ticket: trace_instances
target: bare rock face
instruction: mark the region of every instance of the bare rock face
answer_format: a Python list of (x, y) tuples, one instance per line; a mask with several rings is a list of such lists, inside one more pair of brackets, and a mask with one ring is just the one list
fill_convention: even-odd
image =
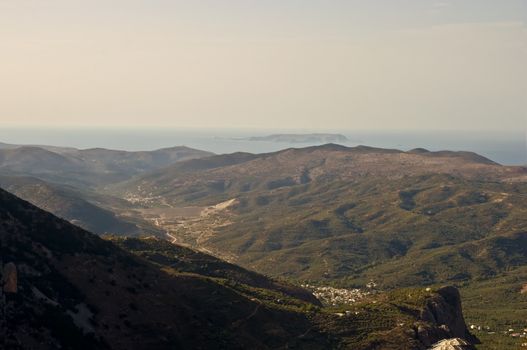
[(3, 286), (3, 291), (6, 293), (17, 293), (18, 287), (17, 270), (16, 265), (11, 262), (4, 265), (2, 278)]
[(450, 337), (449, 332), (442, 327), (432, 326), (426, 323), (422, 323), (420, 324), (416, 324), (416, 334), (417, 338), (424, 346), (429, 347), (433, 344), (439, 339), (444, 339)]
[(431, 346), (442, 339), (455, 338), (463, 339), (471, 343), (479, 343), (479, 340), (469, 332), (462, 313), (461, 298), (457, 288), (450, 286), (439, 289), (436, 296), (427, 300), (425, 307), (421, 313), (420, 318), (425, 324), (416, 325), (416, 334), (418, 339), (426, 346)]
[(459, 292), (456, 288), (448, 286), (450, 287), (445, 287), (439, 290), (438, 293), (442, 298), (432, 299), (428, 301), (424, 314), (425, 320), (440, 325), (447, 325), (453, 337), (467, 338), (468, 332), (464, 319), (461, 306), (461, 300)]

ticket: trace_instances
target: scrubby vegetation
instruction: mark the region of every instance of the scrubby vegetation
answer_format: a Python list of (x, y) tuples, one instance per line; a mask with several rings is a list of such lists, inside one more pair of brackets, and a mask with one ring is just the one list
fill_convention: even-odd
[[(1, 299), (0, 315), (2, 340), (7, 347), (29, 348), (36, 343), (49, 344), (50, 348), (128, 349), (211, 348), (276, 348), (280, 347), (322, 349), (335, 348), (366, 349), (418, 349), (443, 337), (458, 336), (454, 331), (438, 335), (432, 332), (440, 326), (435, 320), (421, 318), (421, 311), (430, 307), (428, 301), (433, 299), (436, 311), (457, 316), (457, 301), (443, 295), (441, 290), (408, 289), (394, 294), (380, 294), (359, 303), (338, 308), (324, 308), (307, 291), (284, 282), (276, 281), (206, 255), (153, 238), (104, 240), (34, 207), (0, 190), (0, 229), (1, 265), (8, 261), (19, 267), (18, 290)], [(426, 325), (431, 332), (423, 335), (416, 333), (417, 325)], [(114, 242), (133, 253), (125, 252)]]
[[(212, 166), (207, 166), (208, 159), (200, 159), (198, 172), (191, 163), (178, 165), (122, 185), (116, 193), (130, 193), (148, 198), (143, 204), (155, 207), (160, 199), (173, 206), (208, 206), (235, 199), (235, 204), (215, 217), (213, 222), (206, 217), (198, 218), (190, 225), (180, 225), (172, 232), (185, 243), (195, 247), (204, 248), (248, 268), (301, 283), (311, 283), (346, 288), (363, 287), (372, 279), (384, 290), (408, 286), (433, 286), (447, 283), (463, 286), (463, 291), (477, 290), (481, 286), (499, 283), (501, 277), (527, 265), (527, 226), (524, 219), (527, 214), (525, 169), (520, 167), (504, 167), (472, 153), (381, 150), (364, 147), (350, 149), (333, 145), (296, 150), (289, 150), (228, 162), (229, 156), (213, 157)], [(509, 313), (510, 319), (502, 318), (501, 323), (519, 322), (525, 318), (521, 312), (506, 312), (513, 309), (522, 310), (521, 300), (503, 295), (502, 303), (497, 298), (484, 305), (485, 298), (470, 298), (466, 307), (471, 317), (489, 317), (496, 308), (496, 315)], [(224, 187), (211, 190), (207, 183), (221, 181)], [(200, 229), (207, 230), (207, 235), (195, 235)]]

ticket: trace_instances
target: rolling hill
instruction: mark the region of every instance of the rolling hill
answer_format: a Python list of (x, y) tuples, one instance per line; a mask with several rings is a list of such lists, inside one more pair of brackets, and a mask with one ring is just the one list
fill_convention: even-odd
[(115, 187), (121, 194), (131, 194), (146, 198), (161, 196), (173, 204), (203, 203), (210, 204), (215, 198), (224, 199), (241, 194), (258, 191), (265, 192), (295, 188), (295, 186), (340, 183), (347, 185), (374, 178), (386, 181), (395, 181), (403, 178), (422, 175), (449, 175), (463, 179), (508, 182), (521, 182), (527, 179), (527, 168), (502, 166), (474, 153), (442, 151), (434, 152), (418, 149), (407, 152), (361, 146), (350, 148), (338, 145), (329, 144), (298, 149), (289, 149), (273, 153), (256, 155), (245, 153), (238, 153), (214, 156), (197, 160), (182, 162), (138, 177)]
[(210, 153), (183, 147), (166, 148), (153, 151), (131, 152), (103, 149), (90, 149), (80, 150), (72, 148), (49, 146), (31, 146), (0, 144), (0, 185), (32, 203), (90, 231), (100, 234), (110, 233), (127, 235), (150, 234), (163, 234), (156, 227), (136, 217), (125, 216), (130, 206), (123, 200), (108, 195), (103, 189), (99, 193), (97, 190), (105, 185), (129, 179), (136, 175), (176, 163), (180, 161), (209, 156)]
[(527, 229), (523, 219), (527, 208), (527, 169), (520, 167), (505, 167), (470, 152), (430, 152), (420, 149), (407, 152), (361, 147), (351, 148), (335, 145), (326, 145), (260, 155), (238, 154), (217, 156), (180, 163), (118, 185), (114, 190), (124, 198), (153, 207), (211, 206), (230, 200), (233, 205), (218, 215), (193, 218), (188, 225), (171, 226), (172, 234), (188, 244), (207, 249), (257, 271), (304, 280), (339, 280), (362, 284), (373, 278), (387, 287), (459, 281), (492, 275), (526, 262), (523, 246)]
[(65, 148), (49, 146), (29, 146), (5, 145), (0, 148), (0, 174), (9, 175), (20, 175), (33, 176), (51, 182), (72, 185), (82, 188), (90, 187), (91, 188), (125, 180), (142, 173), (171, 165), (179, 161), (210, 156), (211, 153), (193, 149), (182, 146), (149, 151), (133, 152), (103, 149), (101, 148), (80, 150), (72, 148)]

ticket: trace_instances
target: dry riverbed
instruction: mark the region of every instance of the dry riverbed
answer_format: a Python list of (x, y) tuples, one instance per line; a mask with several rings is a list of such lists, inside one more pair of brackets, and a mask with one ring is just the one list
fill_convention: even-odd
[(156, 206), (151, 204), (147, 207), (134, 210), (145, 219), (164, 231), (168, 240), (174, 243), (193, 248), (214, 255), (231, 262), (236, 260), (236, 256), (216, 251), (207, 246), (207, 240), (218, 234), (218, 228), (227, 226), (232, 223), (231, 218), (233, 214), (229, 208), (237, 203), (237, 199), (231, 199), (211, 206), (201, 207), (196, 206), (190, 207), (182, 207)]

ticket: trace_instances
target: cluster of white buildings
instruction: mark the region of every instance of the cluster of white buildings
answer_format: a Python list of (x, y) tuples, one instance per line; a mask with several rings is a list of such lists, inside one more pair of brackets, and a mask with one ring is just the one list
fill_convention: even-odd
[[(124, 199), (129, 202), (133, 204), (138, 204), (149, 205), (157, 203), (162, 198), (159, 196), (155, 196), (154, 197), (152, 193), (149, 193), (150, 197), (144, 197), (144, 196), (128, 192), (124, 194)], [(138, 188), (139, 192), (141, 190), (140, 185)]]
[(364, 297), (372, 294), (371, 290), (352, 289), (336, 288), (328, 286), (316, 286), (308, 284), (303, 284), (302, 287), (311, 291), (316, 298), (320, 300), (323, 304), (328, 305), (334, 306), (339, 305), (347, 305), (352, 304), (364, 298)]
[[(505, 331), (503, 331), (503, 334), (516, 338), (527, 338), (527, 328), (526, 328), (522, 330), (518, 331), (512, 328), (510, 328)], [(486, 332), (489, 334), (496, 334), (496, 332), (492, 330), (489, 326), (483, 326), (471, 324), (469, 328), (473, 331), (481, 331)], [(523, 343), (521, 347), (527, 347), (527, 343)]]
[(521, 338), (527, 338), (527, 328), (526, 328), (521, 331), (515, 331), (515, 330), (511, 328), (504, 332), (504, 334), (508, 334), (510, 337)]

